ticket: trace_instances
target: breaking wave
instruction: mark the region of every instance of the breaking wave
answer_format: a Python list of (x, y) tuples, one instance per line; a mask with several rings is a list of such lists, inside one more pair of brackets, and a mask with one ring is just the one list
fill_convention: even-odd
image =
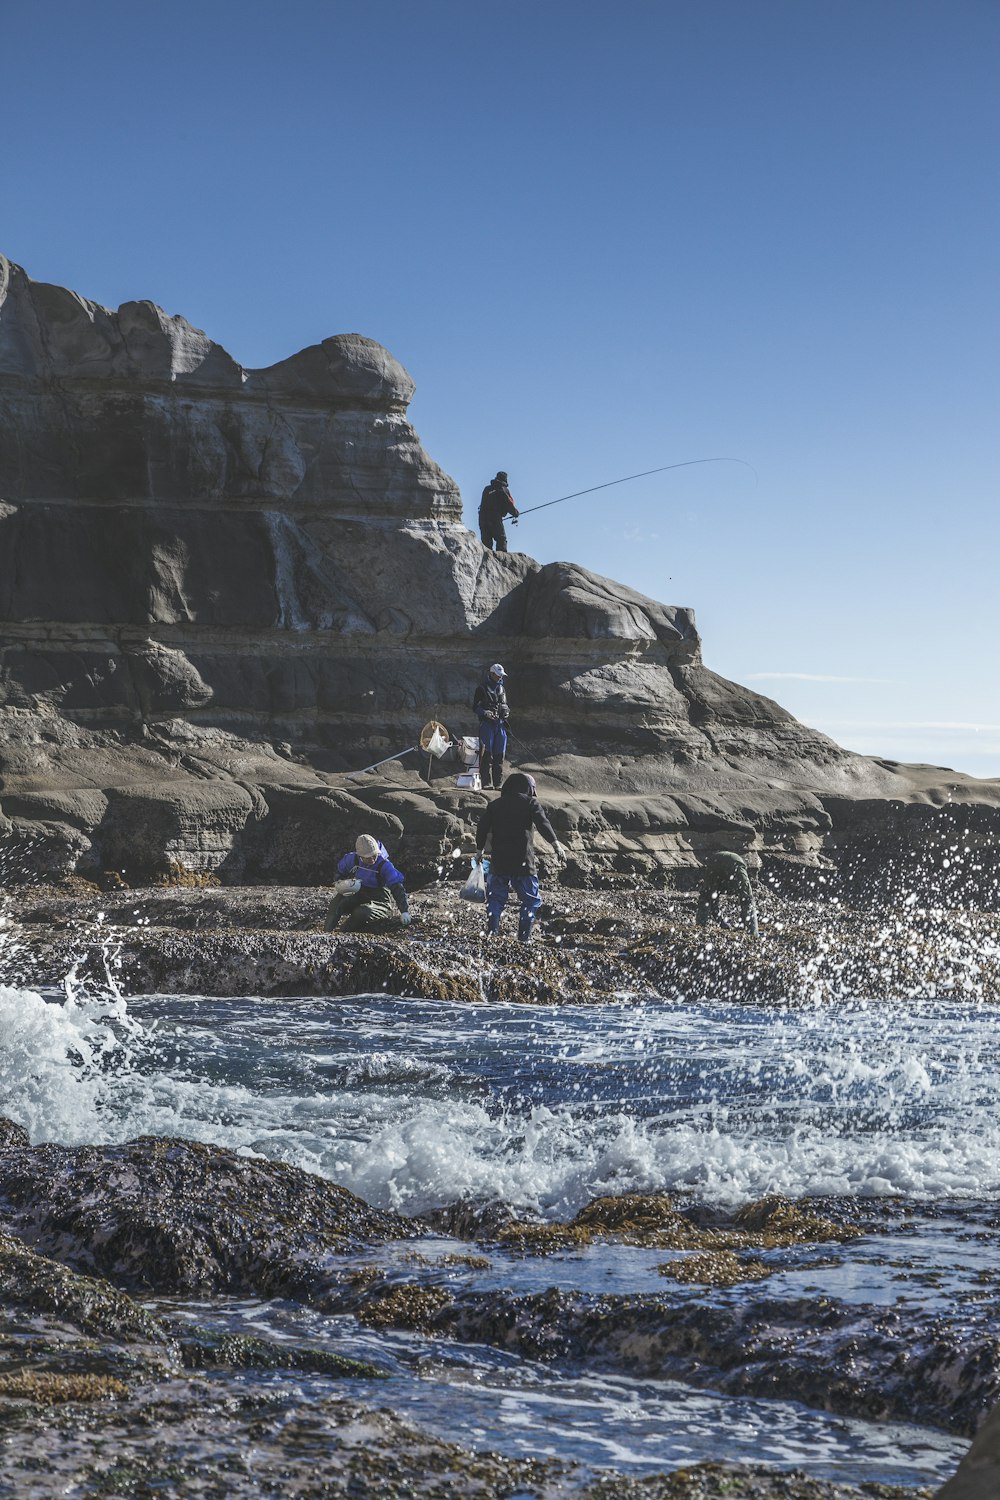
[(457, 1008), (381, 996), (327, 1001), (85, 998), (0, 988), (0, 1109), (26, 1127), (33, 1140), (74, 1144), (122, 1141), (142, 1133), (184, 1136), (288, 1161), (342, 1183), (373, 1203), (413, 1213), (466, 1198), (501, 1200), (520, 1210), (563, 1217), (599, 1193), (664, 1190), (727, 1206), (771, 1193), (980, 1199), (1000, 1192), (1000, 1015), (995, 1007), (926, 1002), (909, 1007), (836, 1005), (796, 1012), (704, 1005), (625, 1004), (598, 1008)]

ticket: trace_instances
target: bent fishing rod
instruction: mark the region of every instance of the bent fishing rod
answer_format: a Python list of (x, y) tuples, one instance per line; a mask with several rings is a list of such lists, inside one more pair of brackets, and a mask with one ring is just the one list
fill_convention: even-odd
[(750, 469), (755, 478), (755, 483), (760, 481), (754, 466), (739, 458), (713, 457), (670, 464), (594, 486), (520, 511), (517, 519), (545, 508), (591, 493), (641, 478), (684, 467), (723, 462), (740, 464)]

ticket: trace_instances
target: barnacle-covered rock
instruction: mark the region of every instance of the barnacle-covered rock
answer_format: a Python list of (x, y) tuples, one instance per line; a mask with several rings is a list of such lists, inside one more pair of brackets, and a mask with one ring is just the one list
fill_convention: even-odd
[(394, 1214), (371, 1208), (344, 1188), (286, 1164), (239, 1156), (232, 1151), (184, 1140), (144, 1137), (120, 1146), (66, 1148), (52, 1145), (0, 1154), (0, 1201), (7, 1226), (28, 1246), (86, 1275), (98, 1276), (132, 1292), (198, 1295), (228, 1293), (317, 1298), (325, 1281), (320, 1261), (360, 1245), (414, 1234), (412, 1223)]

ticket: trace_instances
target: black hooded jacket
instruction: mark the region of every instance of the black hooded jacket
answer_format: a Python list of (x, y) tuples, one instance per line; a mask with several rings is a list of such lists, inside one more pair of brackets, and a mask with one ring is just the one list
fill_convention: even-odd
[(508, 515), (518, 518), (519, 512), (507, 485), (495, 478), (483, 491), (478, 514), (480, 526), (493, 526), (500, 522)]
[(531, 782), (525, 773), (513, 772), (504, 783), (500, 796), (489, 803), (482, 815), (477, 830), (477, 848), (481, 852), (491, 836), (491, 873), (507, 878), (537, 874), (537, 862), (532, 831), (535, 827), (554, 846), (557, 842), (557, 837), (533, 790)]
[(478, 685), (474, 695), (473, 710), (481, 720), (487, 712), (492, 712), (501, 723), (505, 723), (510, 719), (509, 707), (505, 691), (504, 678), (494, 681), (488, 673), (486, 678)]

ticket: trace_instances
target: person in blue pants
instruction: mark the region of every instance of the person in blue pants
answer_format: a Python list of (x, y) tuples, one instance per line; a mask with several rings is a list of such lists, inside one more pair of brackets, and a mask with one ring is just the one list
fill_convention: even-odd
[(494, 662), (483, 682), (477, 687), (473, 705), (479, 721), (480, 763), (481, 782), (483, 789), (500, 788), (503, 780), (503, 769), (507, 746), (507, 725), (509, 718), (509, 708), (505, 691), (506, 672), (501, 664)]
[(523, 942), (528, 942), (541, 904), (536, 853), (532, 836), (535, 828), (551, 843), (557, 858), (563, 858), (563, 851), (549, 820), (537, 798), (534, 778), (526, 773), (515, 772), (506, 781), (499, 797), (488, 804), (480, 819), (477, 831), (477, 848), (481, 854), (489, 839), (491, 847), (491, 862), (486, 891), (487, 935), (496, 935), (512, 889), (520, 903), (518, 937)]

